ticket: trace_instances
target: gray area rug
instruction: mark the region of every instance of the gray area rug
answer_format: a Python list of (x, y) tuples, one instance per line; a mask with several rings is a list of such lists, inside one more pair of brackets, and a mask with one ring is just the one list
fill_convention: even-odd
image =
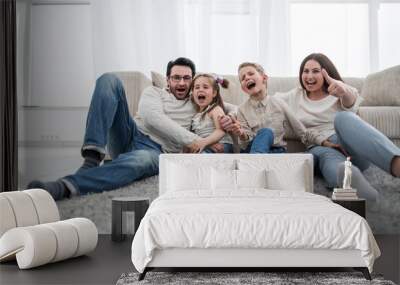
[[(107, 234), (111, 233), (111, 200), (113, 197), (126, 196), (149, 197), (152, 202), (158, 195), (158, 176), (155, 176), (135, 182), (125, 187), (111, 191), (86, 195), (57, 202), (60, 212), (61, 218), (65, 219), (77, 217), (85, 217), (91, 219), (97, 226), (99, 233), (103, 234)], [(395, 178), (374, 166), (372, 166), (364, 172), (368, 181), (379, 191), (381, 199), (378, 205), (367, 205), (367, 219), (372, 229), (375, 234), (400, 234), (400, 178)], [(314, 179), (314, 189), (315, 193), (327, 196), (331, 196), (331, 192), (326, 188), (323, 180), (318, 177)]]
[(112, 198), (117, 197), (129, 196), (144, 197), (150, 198), (152, 202), (158, 195), (158, 176), (154, 176), (133, 183), (128, 186), (111, 191), (107, 191), (100, 193), (95, 193), (82, 196), (74, 197), (71, 199), (62, 200), (57, 202), (61, 218), (62, 219), (67, 219), (77, 217), (85, 217), (92, 220), (95, 224), (100, 234), (111, 234), (111, 220)]
[(148, 272), (144, 280), (138, 282), (138, 273), (130, 273), (122, 274), (115, 285), (154, 284), (162, 285), (165, 284), (177, 285), (190, 284), (216, 284), (226, 285), (239, 284), (264, 284), (279, 285), (283, 284), (287, 285), (302, 284), (320, 284), (333, 285), (356, 284), (396, 285), (392, 281), (384, 280), (382, 276), (373, 275), (373, 281), (366, 280), (360, 272), (319, 272), (315, 273), (309, 272), (173, 272)]

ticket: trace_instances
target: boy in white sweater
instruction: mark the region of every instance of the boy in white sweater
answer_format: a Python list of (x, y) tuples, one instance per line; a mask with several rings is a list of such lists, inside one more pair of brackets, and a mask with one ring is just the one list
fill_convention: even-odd
[(267, 96), (267, 80), (268, 78), (263, 69), (259, 64), (255, 63), (245, 62), (240, 65), (238, 69), (240, 83), (243, 91), (249, 95), (249, 99), (240, 106), (238, 111), (237, 120), (233, 118), (233, 123), (228, 130), (239, 137), (241, 148), (241, 152), (252, 153), (273, 153), (286, 152), (286, 143), (283, 138), (289, 124), (305, 145), (320, 144), (321, 142), (313, 132), (307, 131), (303, 124), (297, 119), (284, 101), (278, 98)]

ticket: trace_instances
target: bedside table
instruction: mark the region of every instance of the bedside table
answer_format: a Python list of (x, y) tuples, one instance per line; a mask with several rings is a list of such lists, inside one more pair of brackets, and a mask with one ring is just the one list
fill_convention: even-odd
[(332, 199), (333, 202), (340, 205), (345, 208), (356, 213), (362, 217), (365, 218), (366, 214), (366, 200), (364, 199), (358, 198), (360, 199), (348, 200), (336, 200)]
[(150, 203), (148, 198), (130, 197), (116, 197), (112, 199), (112, 241), (122, 241), (125, 239), (125, 235), (123, 232), (123, 212), (134, 212), (134, 234), (137, 230), (138, 227), (148, 208)]

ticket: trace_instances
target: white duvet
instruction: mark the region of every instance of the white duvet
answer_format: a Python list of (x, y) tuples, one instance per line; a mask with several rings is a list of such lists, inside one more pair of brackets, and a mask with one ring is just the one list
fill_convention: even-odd
[(322, 196), (304, 192), (249, 189), (234, 192), (218, 193), (200, 193), (196, 191), (188, 191), (167, 193), (154, 200), (142, 221), (134, 238), (132, 246), (132, 261), (136, 269), (141, 273), (152, 258), (155, 249), (176, 248), (269, 248), (278, 249), (282, 248), (297, 249), (359, 249), (367, 267), (372, 271), (374, 260), (381, 254), (367, 222), (357, 214), (345, 209)]

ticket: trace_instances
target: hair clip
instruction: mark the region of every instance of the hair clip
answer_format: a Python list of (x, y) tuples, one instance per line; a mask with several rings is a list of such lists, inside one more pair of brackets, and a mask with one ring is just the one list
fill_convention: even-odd
[(221, 77), (217, 75), (214, 76), (216, 82), (220, 84), (221, 85), (222, 85), (224, 81), (223, 77)]

